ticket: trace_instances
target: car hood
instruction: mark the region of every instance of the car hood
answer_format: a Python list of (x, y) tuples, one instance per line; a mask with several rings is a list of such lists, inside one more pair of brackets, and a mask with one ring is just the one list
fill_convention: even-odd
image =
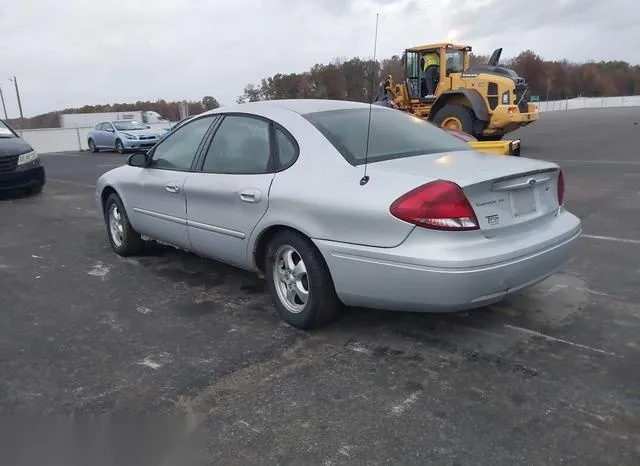
[(13, 137), (10, 138), (0, 137), (0, 157), (21, 155), (32, 151), (33, 150), (31, 146), (23, 140), (21, 138)]
[(119, 130), (120, 133), (125, 133), (137, 136), (158, 136), (162, 133), (159, 131), (154, 130), (150, 129), (146, 129), (148, 130), (128, 130), (130, 131), (124, 130)]

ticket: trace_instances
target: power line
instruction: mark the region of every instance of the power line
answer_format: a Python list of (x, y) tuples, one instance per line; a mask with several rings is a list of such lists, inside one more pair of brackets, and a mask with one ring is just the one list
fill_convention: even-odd
[(9, 80), (13, 82), (15, 87), (17, 99), (18, 104), (19, 108), (21, 122), (21, 126), (24, 126), (24, 119), (19, 90), (18, 86), (17, 79), (14, 75), (13, 78), (9, 78)]
[(0, 100), (1, 100), (4, 113), (5, 120), (9, 119), (8, 118), (6, 107), (3, 94), (2, 92), (2, 88), (0, 86)]

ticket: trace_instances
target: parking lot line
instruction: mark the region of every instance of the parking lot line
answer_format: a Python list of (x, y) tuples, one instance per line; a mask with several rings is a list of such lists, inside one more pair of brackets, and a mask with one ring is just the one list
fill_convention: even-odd
[(60, 183), (65, 184), (93, 189), (97, 186), (90, 184), (84, 183), (65, 180), (60, 179), (56, 178), (47, 177), (47, 181), (52, 181)]
[(504, 324), (504, 327), (510, 329), (514, 330), (551, 341), (568, 345), (574, 347), (615, 357), (622, 358), (620, 355), (597, 348), (582, 344), (559, 338), (544, 334), (540, 332), (525, 328), (513, 325), (508, 324)]
[(548, 159), (551, 161), (557, 163), (570, 163), (590, 165), (627, 165), (640, 166), (640, 162), (636, 161), (630, 161), (608, 160), (590, 160), (568, 159)]
[(630, 244), (640, 244), (640, 240), (629, 239), (623, 238), (619, 238), (607, 236), (592, 235), (584, 234), (580, 236), (584, 237), (582, 238), (601, 240), (618, 242)]

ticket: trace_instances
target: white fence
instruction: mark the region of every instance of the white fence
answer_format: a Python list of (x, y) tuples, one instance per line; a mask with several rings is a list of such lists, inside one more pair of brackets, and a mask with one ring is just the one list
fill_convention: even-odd
[[(19, 132), (26, 141), (37, 151), (43, 153), (88, 150), (87, 143), (87, 135), (92, 128), (58, 128), (23, 130)], [(622, 97), (582, 98), (543, 102), (538, 102), (538, 108), (540, 112), (573, 110), (574, 109), (597, 108), (626, 107), (640, 107), (640, 96), (626, 96)], [(166, 123), (149, 124), (153, 129), (162, 131), (170, 125)]]
[[(51, 128), (22, 130), (16, 131), (38, 152), (43, 153), (88, 150), (88, 133), (94, 128), (90, 127), (83, 128)], [(152, 123), (150, 128), (161, 132), (173, 123)]]
[(583, 97), (571, 99), (543, 102), (537, 102), (539, 112), (556, 111), (562, 111), (578, 109), (599, 108), (626, 107), (636, 107), (640, 106), (640, 96), (625, 96), (621, 97)]

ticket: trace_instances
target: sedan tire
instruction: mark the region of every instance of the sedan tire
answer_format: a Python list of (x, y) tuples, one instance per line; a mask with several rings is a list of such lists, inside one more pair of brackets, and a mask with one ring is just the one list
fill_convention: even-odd
[(115, 143), (115, 148), (116, 152), (120, 154), (124, 154), (125, 150), (125, 149), (121, 140), (119, 139), (117, 139)]
[(34, 185), (28, 190), (29, 194), (33, 195), (37, 195), (42, 193), (43, 189), (44, 183), (38, 183)]
[(278, 312), (282, 319), (295, 327), (307, 330), (324, 326), (333, 321), (341, 307), (329, 270), (321, 254), (308, 239), (297, 233), (290, 231), (283, 231), (276, 234), (267, 247), (265, 270), (269, 292)]
[(94, 153), (97, 153), (98, 151), (97, 147), (96, 147), (94, 142), (93, 139), (89, 139), (88, 142), (88, 146), (90, 151)]
[(120, 198), (117, 194), (113, 193), (108, 198), (105, 204), (105, 217), (110, 244), (115, 252), (119, 255), (125, 257), (137, 254), (143, 248), (144, 242), (140, 234), (134, 230), (130, 223), (123, 204)]

